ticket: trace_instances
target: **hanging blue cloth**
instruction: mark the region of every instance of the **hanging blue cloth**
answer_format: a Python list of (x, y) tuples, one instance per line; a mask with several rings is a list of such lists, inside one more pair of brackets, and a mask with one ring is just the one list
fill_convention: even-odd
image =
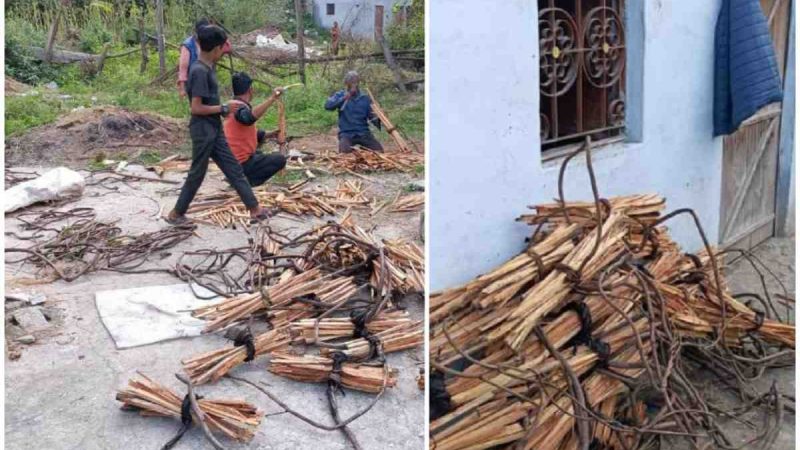
[(715, 68), (714, 91), (714, 136), (730, 134), (737, 130), (741, 123), (768, 104), (782, 100), (781, 80), (767, 22), (758, 0), (723, 0), (715, 31)]

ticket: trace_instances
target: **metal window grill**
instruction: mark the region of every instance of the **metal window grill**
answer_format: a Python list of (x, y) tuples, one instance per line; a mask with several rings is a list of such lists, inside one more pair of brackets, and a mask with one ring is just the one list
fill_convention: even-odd
[(625, 45), (623, 0), (539, 0), (540, 94), (540, 112), (542, 149), (546, 150), (580, 141), (588, 135), (597, 140), (621, 135), (624, 129), (625, 117), (625, 98), (624, 94), (626, 53)]

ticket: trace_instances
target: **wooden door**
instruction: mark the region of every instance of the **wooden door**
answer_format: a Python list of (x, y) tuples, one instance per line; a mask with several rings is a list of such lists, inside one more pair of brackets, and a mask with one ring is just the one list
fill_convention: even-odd
[(384, 5), (375, 5), (374, 31), (376, 40), (380, 40), (380, 36), (383, 36)]
[[(751, 249), (775, 234), (776, 186), (781, 114), (781, 104), (774, 104), (766, 107), (742, 124), (737, 132), (724, 138), (723, 149), (722, 190), (719, 240), (722, 248)], [(791, 0), (761, 0), (761, 5), (768, 20), (781, 76), (785, 73), (787, 54)]]

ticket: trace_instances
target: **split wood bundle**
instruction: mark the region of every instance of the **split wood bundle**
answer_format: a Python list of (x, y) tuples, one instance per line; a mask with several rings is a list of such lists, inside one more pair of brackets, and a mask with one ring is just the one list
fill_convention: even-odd
[(241, 295), (193, 310), (192, 314), (198, 318), (209, 321), (208, 325), (204, 328), (204, 333), (210, 333), (260, 313), (269, 313), (273, 326), (277, 328), (284, 324), (301, 317), (306, 317), (314, 311), (313, 307), (303, 308), (296, 310), (286, 309), (295, 302), (295, 299), (313, 294), (320, 303), (333, 305), (349, 298), (357, 291), (350, 277), (333, 278), (322, 274), (318, 269), (313, 269), (287, 278), (275, 285), (267, 287), (262, 292)]
[[(187, 212), (193, 219), (212, 223), (222, 227), (240, 225), (247, 228), (250, 218), (248, 211), (236, 193), (231, 191), (218, 194), (197, 196)], [(303, 191), (293, 192), (286, 190), (269, 191), (265, 188), (253, 191), (260, 204), (267, 208), (272, 209), (295, 216), (312, 215), (318, 217), (335, 214), (337, 208), (329, 203), (330, 198), (322, 193), (312, 193)]]
[[(203, 384), (209, 382), (215, 382), (239, 365), (247, 361), (250, 356), (249, 351), (245, 342), (237, 342), (233, 345), (197, 355), (182, 361), (183, 368), (194, 384)], [(290, 340), (285, 329), (273, 329), (251, 338), (253, 347), (253, 358), (279, 349), (289, 344)]]
[(389, 210), (391, 212), (416, 212), (424, 209), (425, 201), (425, 193), (418, 193), (400, 197), (394, 202)]
[(381, 345), (381, 351), (385, 354), (404, 350), (414, 348), (422, 344), (424, 340), (424, 333), (422, 320), (414, 322), (404, 323), (392, 328), (376, 332), (370, 330), (372, 322), (366, 326), (370, 334), (370, 338), (376, 341), (374, 344), (369, 340), (362, 337), (331, 347), (322, 347), (319, 352), (324, 356), (330, 356), (335, 352), (340, 351), (346, 355), (350, 360), (364, 360), (373, 357), (378, 349), (373, 349), (373, 345)]
[(424, 165), (424, 155), (419, 153), (409, 152), (379, 152), (361, 148), (355, 147), (353, 151), (348, 153), (330, 153), (322, 155), (320, 159), (327, 161), (330, 169), (335, 172), (339, 171), (364, 172), (376, 172), (380, 171), (391, 172), (395, 171), (404, 172), (412, 172), (419, 166)]
[(424, 291), (424, 250), (413, 242), (398, 240), (383, 240), (381, 245), (376, 244), (373, 236), (354, 223), (351, 219), (347, 218), (342, 223), (343, 228), (347, 230), (358, 239), (370, 243), (379, 249), (383, 249), (385, 260), (378, 258), (372, 260), (373, 270), (370, 279), (371, 285), (377, 289), (385, 288), (387, 293), (393, 290), (404, 293)]
[[(395, 290), (402, 293), (415, 292), (422, 292), (424, 288), (424, 252), (416, 243), (397, 240), (386, 240), (379, 244), (373, 235), (356, 224), (348, 213), (338, 224), (329, 223), (312, 232), (312, 236), (316, 236), (316, 241), (308, 246), (303, 268), (321, 267), (327, 270), (336, 270), (371, 263), (370, 284), (376, 289), (385, 290), (384, 294)], [(383, 248), (384, 258), (379, 257)]]
[[(758, 377), (768, 368), (794, 361), (794, 325), (782, 322), (769, 298), (750, 293), (733, 296), (721, 275), (722, 259), (708, 244), (697, 255), (683, 253), (661, 223), (679, 214), (693, 215), (705, 243), (705, 237), (693, 212), (685, 209), (663, 216), (664, 199), (653, 195), (637, 195), (601, 200), (593, 184), (594, 203), (567, 202), (535, 207), (537, 212), (522, 219), (536, 227), (527, 249), (507, 262), (468, 283), (431, 296), (430, 358), (434, 369), (430, 383), (432, 404), (431, 441), (434, 449), (483, 449), (501, 446), (541, 450), (587, 449), (591, 442), (613, 449), (641, 449), (663, 434), (681, 436), (697, 447), (729, 442), (714, 423), (713, 412), (686, 372), (695, 367), (708, 367), (750, 407), (760, 404), (770, 425), (764, 430), (754, 430), (756, 441), (769, 442), (778, 432), (780, 412), (787, 397), (774, 390), (760, 394), (742, 377)], [(646, 415), (644, 403), (664, 405), (657, 415)], [(745, 300), (758, 300), (762, 310), (753, 309)]]
[(514, 297), (525, 286), (538, 279), (542, 278), (574, 248), (572, 238), (577, 236), (578, 225), (572, 225), (555, 227), (552, 232), (540, 242), (533, 244), (519, 255), (497, 268), (463, 286), (432, 294), (430, 301), (431, 322), (437, 322), (458, 309), (472, 304), (480, 308), (501, 307)]
[[(268, 370), (277, 375), (297, 381), (319, 383), (331, 381), (335, 365), (334, 358), (308, 355), (298, 356), (286, 353), (274, 352), (271, 356)], [(397, 370), (386, 367), (347, 362), (340, 362), (338, 383), (345, 388), (371, 393), (381, 392), (386, 387), (391, 388), (395, 386), (397, 381)]]
[(338, 270), (366, 265), (368, 261), (377, 255), (378, 250), (371, 235), (356, 225), (352, 217), (348, 214), (338, 223), (329, 223), (313, 230), (310, 234), (314, 239), (305, 250), (305, 257), (304, 268), (319, 267), (328, 270)]
[[(593, 226), (596, 213), (594, 202), (568, 202), (562, 207), (560, 203), (555, 203), (541, 204), (528, 206), (537, 212), (520, 216), (517, 220), (522, 221), (530, 225), (536, 225), (542, 223), (560, 224), (566, 222), (565, 214), (569, 216), (570, 222), (579, 224), (583, 226)], [(644, 224), (651, 224), (659, 218), (665, 207), (666, 203), (664, 198), (655, 194), (638, 194), (611, 198), (604, 207), (610, 206), (614, 210), (624, 214), (629, 217), (637, 220)]]
[[(264, 415), (256, 407), (242, 400), (221, 400), (199, 399), (198, 404), (205, 417), (205, 423), (211, 430), (222, 434), (232, 439), (243, 442), (251, 441)], [(132, 408), (138, 410), (142, 416), (157, 416), (181, 418), (183, 398), (140, 373), (141, 379), (132, 379), (128, 381), (128, 386), (117, 393), (116, 399), (123, 403), (123, 408)], [(199, 419), (195, 415), (194, 422)]]
[[(623, 216), (613, 211), (601, 228), (597, 228), (582, 239), (579, 243), (561, 262), (567, 269), (552, 272), (532, 289), (523, 295), (521, 303), (511, 314), (507, 323), (493, 334), (492, 339), (508, 335), (506, 341), (512, 349), (518, 350), (533, 329), (545, 315), (562, 305), (570, 292), (573, 281), (569, 280), (567, 270), (571, 270), (580, 274), (580, 281), (589, 281), (609, 262), (615, 259), (623, 250), (622, 238), (626, 233), (622, 228)], [(600, 237), (600, 247), (595, 246), (598, 233)]]
[[(325, 318), (318, 321), (314, 319), (303, 319), (294, 321), (289, 324), (289, 332), (293, 343), (304, 344), (312, 344), (316, 342), (315, 329), (318, 323), (318, 330), (319, 341), (326, 342), (333, 340), (352, 337), (355, 330), (355, 325), (352, 318)], [(411, 323), (408, 313), (404, 311), (383, 311), (367, 324), (366, 328), (368, 332), (374, 334), (400, 326)]]
[[(424, 251), (420, 246), (413, 242), (398, 240), (383, 240), (383, 247), (386, 258), (386, 271), (390, 278), (387, 284), (402, 293), (417, 292), (424, 292), (425, 281), (424, 272)], [(372, 281), (373, 286), (381, 286), (383, 272), (380, 268), (380, 261), (374, 261), (375, 268)]]
[(410, 152), (411, 150), (407, 143), (395, 125), (391, 122), (389, 118), (383, 110), (378, 102), (369, 89), (366, 90), (372, 102), (372, 110), (381, 122), (387, 132), (393, 139), (401, 152)]

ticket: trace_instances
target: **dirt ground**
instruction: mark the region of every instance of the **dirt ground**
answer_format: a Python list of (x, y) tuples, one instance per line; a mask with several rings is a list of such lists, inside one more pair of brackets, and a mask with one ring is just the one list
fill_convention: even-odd
[[(778, 278), (767, 277), (767, 285), (771, 294), (784, 292), (783, 287), (787, 290), (790, 297), (795, 298), (795, 237), (791, 238), (773, 238), (760, 245), (754, 253)], [(726, 269), (726, 277), (733, 293), (755, 292), (763, 293), (759, 277), (746, 260), (740, 259)], [(732, 442), (732, 446), (745, 449), (754, 448), (746, 444), (748, 440), (764, 430), (763, 423), (763, 415), (755, 412), (744, 416), (756, 426), (754, 430), (732, 420), (722, 420), (718, 421)], [(697, 371), (694, 379), (700, 383), (701, 391), (708, 401), (726, 408), (733, 408), (740, 405), (735, 396), (721, 387), (717, 379), (702, 371)], [(795, 392), (795, 371), (793, 367), (776, 369), (766, 372), (763, 377), (754, 383), (759, 392), (767, 392), (774, 381), (779, 391), (794, 396)], [(795, 415), (788, 413), (784, 415), (780, 433), (772, 449), (781, 450), (795, 448)], [(687, 450), (691, 448), (684, 440), (668, 439), (664, 450)], [(779, 307), (778, 311), (783, 314), (784, 310)], [(790, 316), (794, 320), (793, 312)]]
[(61, 165), (85, 168), (87, 163), (95, 160), (116, 159), (134, 160), (145, 151), (160, 154), (167, 149), (186, 146), (187, 134), (184, 121), (154, 114), (133, 112), (118, 107), (105, 106), (89, 108), (78, 109), (60, 118), (54, 123), (37, 127), (19, 136), (10, 137), (6, 142), (5, 155), (7, 165), (33, 164), (46, 166)]
[[(73, 282), (43, 282), (30, 267), (6, 264), (6, 293), (44, 295), (45, 301), (40, 307), (48, 322), (45, 330), (32, 333), (6, 320), (6, 449), (50, 448), (55, 449), (158, 449), (179, 430), (179, 421), (163, 418), (141, 417), (136, 413), (121, 411), (114, 395), (138, 370), (179, 393), (185, 388), (174, 376), (182, 358), (230, 344), (223, 336), (213, 335), (177, 340), (118, 351), (100, 320), (94, 302), (96, 291), (181, 283), (167, 274), (124, 275), (110, 272), (91, 273)], [(397, 386), (386, 393), (371, 411), (351, 424), (351, 428), (365, 449), (392, 448), (423, 448), (424, 436), (424, 396), (415, 379), (424, 362), (422, 348), (388, 355), (389, 365), (399, 370)], [(250, 445), (224, 442), (231, 448), (286, 449), (302, 448), (339, 449), (348, 447), (342, 433), (321, 431), (287, 414), (273, 415), (282, 409), (253, 388), (225, 379), (198, 388), (199, 393), (208, 397), (244, 398), (268, 413)], [(121, 183), (117, 192), (90, 185), (79, 201), (63, 205), (59, 208), (95, 207), (98, 220), (119, 220), (118, 225), (127, 233), (152, 232), (167, 226), (158, 216), (174, 204), (177, 186), (148, 182)], [(269, 389), (294, 408), (323, 423), (330, 423), (324, 384), (301, 383), (275, 376), (265, 370), (265, 357), (234, 369), (235, 375), (269, 383)], [(146, 267), (171, 267), (182, 252), (199, 248), (225, 249), (247, 244), (247, 232), (200, 224), (196, 235), (172, 248), (166, 258), (149, 262)], [(361, 210), (354, 213), (358, 224), (380, 238), (404, 238), (418, 241), (419, 213), (390, 213), (384, 210), (373, 217)], [(389, 199), (420, 176), (395, 173), (391, 174), (369, 174), (370, 195)], [(269, 222), (277, 230), (294, 235), (333, 217), (297, 219), (278, 215)], [(339, 402), (344, 418), (368, 404), (373, 396), (349, 391)], [(189, 431), (176, 448), (210, 448), (197, 428)], [(200, 193), (226, 188), (220, 173), (211, 172)], [(423, 318), (423, 303), (413, 297), (404, 302), (413, 319)], [(19, 223), (14, 214), (5, 215), (6, 232), (18, 231)], [(334, 186), (338, 178), (322, 175), (313, 183)], [(6, 236), (5, 247), (28, 246), (12, 236)], [(36, 338), (33, 344), (22, 344), (14, 340), (30, 333)], [(154, 176), (139, 166), (130, 165), (127, 170), (139, 175)], [(182, 180), (182, 173), (166, 173), (165, 179)], [(6, 302), (7, 313), (18, 305)], [(19, 353), (19, 359), (11, 360), (9, 354)]]

